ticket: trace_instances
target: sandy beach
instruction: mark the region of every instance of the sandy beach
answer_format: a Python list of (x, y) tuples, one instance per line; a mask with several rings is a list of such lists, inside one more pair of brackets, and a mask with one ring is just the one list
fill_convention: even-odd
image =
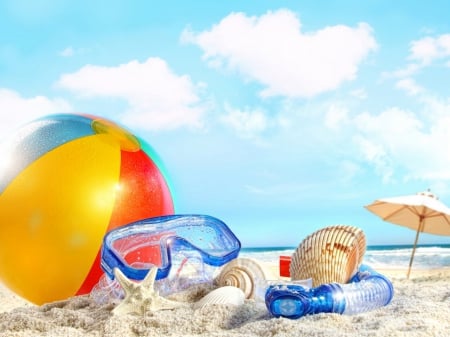
[(132, 315), (116, 316), (112, 314), (113, 304), (99, 305), (86, 296), (75, 297), (67, 300), (38, 306), (29, 303), (12, 293), (1, 284), (0, 289), (0, 337), (37, 336), (215, 336), (222, 337), (237, 336), (374, 336), (450, 336), (450, 268), (430, 270), (413, 270), (410, 279), (405, 279), (405, 270), (379, 270), (393, 281), (395, 292), (394, 298), (389, 305), (370, 312), (354, 315), (322, 314), (306, 316), (296, 320), (271, 317), (264, 304), (253, 300), (248, 300), (241, 306), (216, 306), (195, 311), (189, 307), (148, 313), (143, 316)]

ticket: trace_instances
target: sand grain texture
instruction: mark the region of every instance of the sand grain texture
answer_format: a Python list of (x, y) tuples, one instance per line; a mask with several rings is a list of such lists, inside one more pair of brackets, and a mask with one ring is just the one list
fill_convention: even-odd
[(86, 297), (77, 297), (64, 301), (38, 306), (30, 305), (0, 285), (0, 337), (37, 336), (196, 336), (215, 336), (219, 337), (238, 336), (290, 336), (294, 337), (307, 336), (450, 336), (450, 269), (426, 271), (413, 271), (411, 279), (406, 281), (404, 271), (387, 270), (382, 272), (393, 281), (395, 292), (394, 298), (390, 305), (370, 312), (351, 316), (332, 314), (320, 314), (293, 320), (271, 317), (263, 304), (248, 299), (241, 307), (225, 306), (218, 306), (214, 308), (205, 308), (195, 311), (190, 308), (180, 308), (170, 311), (161, 311), (140, 316), (129, 315), (118, 317), (111, 314), (114, 304), (98, 305)]

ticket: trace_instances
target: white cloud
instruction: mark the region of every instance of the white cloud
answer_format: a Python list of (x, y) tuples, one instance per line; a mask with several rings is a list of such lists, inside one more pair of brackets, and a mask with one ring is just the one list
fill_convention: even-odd
[(23, 97), (17, 92), (4, 88), (0, 88), (0, 104), (1, 108), (0, 119), (0, 139), (11, 133), (21, 125), (34, 119), (48, 114), (57, 113), (70, 112), (72, 108), (69, 103), (64, 100), (59, 98), (51, 99), (44, 96), (38, 96), (27, 98)]
[(302, 32), (301, 23), (293, 12), (286, 10), (280, 10), (257, 17), (249, 17), (242, 13), (232, 13), (208, 31), (195, 33), (188, 29), (183, 32), (182, 41), (200, 46), (204, 52), (203, 58), (213, 67), (225, 67), (237, 71), (247, 78), (261, 82), (266, 87), (260, 94), (264, 96), (309, 97), (338, 88), (343, 82), (353, 80), (356, 76), (360, 64), (377, 45), (369, 25), (361, 23), (355, 28), (342, 25), (331, 26), (312, 32)]
[(447, 99), (439, 99), (429, 94), (428, 95), (424, 95), (420, 97), (420, 101), (423, 105), (422, 117), (432, 124), (437, 124), (443, 118), (447, 117), (450, 113), (450, 97), (447, 97)]
[(411, 53), (409, 57), (411, 59), (420, 61), (424, 64), (428, 64), (436, 57), (438, 52), (436, 46), (435, 41), (432, 37), (427, 37), (420, 40), (414, 41), (411, 44)]
[(433, 62), (444, 59), (445, 66), (450, 66), (450, 60), (445, 61), (445, 59), (450, 58), (450, 34), (444, 34), (436, 37), (425, 37), (421, 39), (412, 41), (410, 44), (410, 52), (408, 56), (409, 63), (404, 67), (390, 73), (383, 73), (384, 77), (405, 78), (413, 77), (417, 72), (425, 67), (430, 66)]
[[(359, 147), (366, 160), (374, 165), (379, 173), (383, 176), (385, 181), (390, 181), (394, 172), (404, 172), (403, 179), (435, 180), (450, 180), (450, 149), (448, 145), (450, 141), (450, 135), (448, 131), (450, 127), (450, 118), (448, 114), (432, 121), (432, 124), (425, 124), (416, 114), (397, 108), (390, 108), (377, 115), (361, 114), (354, 120), (359, 133), (354, 140)], [(450, 105), (447, 105), (447, 111), (450, 112)]]
[(398, 81), (397, 80), (396, 87), (398, 88), (405, 91), (408, 95), (414, 96), (424, 91), (424, 88), (423, 88), (417, 84), (415, 80), (411, 78), (405, 78)]
[(426, 37), (419, 40), (413, 41), (411, 44), (410, 54), (409, 58), (420, 62), (425, 65), (429, 64), (435, 60), (441, 58), (450, 57), (450, 34), (445, 34), (435, 37)]
[(228, 111), (226, 115), (222, 116), (221, 121), (225, 124), (229, 126), (237, 132), (241, 137), (246, 138), (253, 138), (257, 136), (268, 128), (268, 119), (264, 113), (260, 110), (248, 111), (244, 111), (236, 109), (227, 108)]
[(114, 67), (91, 65), (86, 65), (74, 73), (62, 75), (56, 85), (76, 93), (86, 98), (103, 97), (113, 97), (125, 100), (128, 104), (129, 108), (121, 118), (131, 127), (138, 127), (142, 129), (173, 129), (185, 125), (197, 127), (201, 126), (204, 109), (199, 105), (200, 101), (198, 94), (199, 86), (194, 85), (187, 75), (179, 76), (170, 69), (165, 61), (159, 58), (150, 58), (143, 62), (134, 61)]

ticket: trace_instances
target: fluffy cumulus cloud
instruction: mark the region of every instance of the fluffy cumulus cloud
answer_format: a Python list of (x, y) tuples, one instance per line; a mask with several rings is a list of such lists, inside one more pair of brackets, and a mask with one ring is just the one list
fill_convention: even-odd
[(4, 136), (14, 131), (18, 127), (23, 124), (34, 119), (48, 114), (70, 112), (72, 108), (69, 103), (64, 100), (59, 98), (51, 99), (44, 96), (23, 97), (18, 93), (10, 89), (0, 88), (0, 104), (2, 112), (0, 115), (0, 134)]
[[(354, 139), (366, 161), (374, 165), (378, 173), (383, 176), (385, 183), (395, 179), (394, 172), (404, 172), (402, 179), (415, 179), (432, 181), (441, 180), (450, 180), (450, 150), (448, 146), (450, 142), (450, 135), (448, 131), (450, 127), (450, 115), (441, 116), (430, 123), (424, 119), (420, 119), (417, 114), (397, 108), (390, 108), (377, 115), (372, 115), (365, 113), (358, 115), (354, 121), (359, 134)], [(448, 104), (443, 108), (450, 112), (450, 105)]]
[[(391, 73), (385, 73), (384, 76), (404, 79), (410, 82), (412, 77), (417, 74), (420, 70), (433, 64), (439, 61), (443, 61), (445, 66), (450, 67), (450, 34), (444, 34), (434, 37), (429, 36), (410, 42), (410, 48), (406, 66)], [(411, 95), (410, 87), (410, 83), (406, 82), (401, 82), (396, 84), (399, 89), (406, 89)]]
[(410, 54), (409, 58), (415, 61), (418, 61), (422, 64), (427, 65), (434, 61), (438, 59), (446, 58), (450, 58), (450, 34), (445, 34), (435, 37), (427, 37), (417, 40), (413, 41), (411, 44)]
[(298, 17), (289, 10), (272, 11), (258, 17), (237, 13), (230, 14), (209, 30), (198, 33), (186, 28), (181, 38), (184, 42), (198, 45), (204, 52), (203, 58), (213, 67), (221, 67), (237, 71), (247, 79), (260, 82), (266, 88), (261, 92), (262, 96), (309, 97), (338, 88), (343, 82), (353, 80), (356, 76), (360, 65), (370, 52), (376, 50), (377, 46), (371, 27), (367, 24), (361, 23), (354, 27), (342, 25), (328, 26), (316, 31), (303, 31)]
[(440, 98), (428, 88), (419, 84), (417, 78), (419, 73), (424, 74), (426, 70), (433, 71), (432, 67), (436, 68), (446, 66), (450, 59), (450, 34), (444, 34), (433, 37), (429, 36), (411, 42), (407, 64), (402, 68), (387, 75), (396, 79), (395, 87), (416, 98), (414, 111), (396, 107), (389, 108), (375, 115), (366, 113), (358, 115), (354, 120), (357, 131), (357, 135), (354, 139), (367, 162), (372, 163), (385, 182), (399, 179), (412, 179), (426, 181), (430, 184), (450, 181), (450, 149), (448, 145), (450, 141), (450, 101), (444, 96)]
[(163, 129), (173, 129), (185, 125), (197, 127), (201, 126), (204, 109), (200, 105), (200, 100), (198, 93), (200, 86), (195, 85), (188, 76), (175, 74), (169, 67), (165, 61), (159, 58), (149, 58), (144, 62), (132, 61), (128, 63), (110, 67), (94, 65), (86, 65), (76, 72), (62, 75), (57, 83), (58, 86), (71, 91), (85, 98), (106, 97), (118, 98), (127, 102), (128, 108), (121, 118), (131, 127), (137, 127), (150, 130)]

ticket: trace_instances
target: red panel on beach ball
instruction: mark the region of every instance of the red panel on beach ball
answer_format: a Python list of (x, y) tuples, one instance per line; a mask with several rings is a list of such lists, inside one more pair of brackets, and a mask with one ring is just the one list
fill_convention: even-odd
[[(135, 152), (128, 152), (122, 151), (121, 158), (122, 163), (119, 181), (120, 194), (117, 195), (110, 223), (110, 229), (122, 224), (136, 221), (144, 218), (157, 216), (161, 214), (168, 214), (173, 212), (172, 204), (164, 202), (171, 197), (169, 191), (165, 185), (163, 176), (154, 162), (149, 158), (145, 152), (141, 150)], [(128, 210), (134, 210), (130, 213)]]
[[(166, 188), (164, 178), (156, 165), (148, 156), (144, 151), (140, 150), (136, 152), (121, 151), (121, 168), (118, 186), (117, 188), (120, 193), (117, 194), (110, 222), (107, 231), (128, 223), (163, 214), (173, 214), (173, 204), (166, 201), (171, 199), (170, 191)], [(77, 295), (89, 293), (102, 275), (102, 271), (98, 268), (100, 261), (100, 252), (99, 252), (90, 271), (83, 284), (78, 291)]]

